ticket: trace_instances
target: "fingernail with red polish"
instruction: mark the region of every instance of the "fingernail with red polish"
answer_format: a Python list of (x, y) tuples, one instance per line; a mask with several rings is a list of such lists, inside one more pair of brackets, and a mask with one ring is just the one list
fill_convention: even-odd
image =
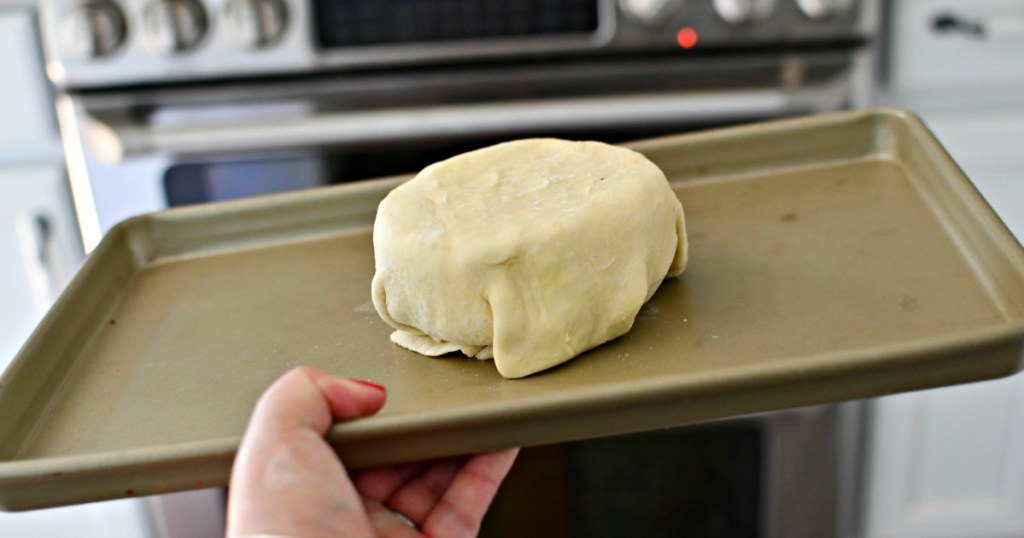
[(385, 387), (376, 383), (369, 381), (360, 379), (350, 378), (351, 381), (360, 385), (374, 389), (383, 392), (387, 391)]

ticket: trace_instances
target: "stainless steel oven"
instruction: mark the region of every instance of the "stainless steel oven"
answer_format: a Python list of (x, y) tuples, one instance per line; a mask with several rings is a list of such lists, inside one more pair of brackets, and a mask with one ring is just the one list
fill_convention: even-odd
[[(76, 211), (87, 251), (111, 225), (133, 214), (165, 208), (410, 172), (452, 154), (502, 140), (537, 135), (621, 141), (686, 130), (855, 107), (868, 102), (884, 9), (874, 0), (41, 0), (40, 21), (48, 73), (58, 90), (57, 107)], [(859, 407), (854, 404), (768, 414), (666, 432), (540, 448), (526, 454), (518, 472), (522, 477), (546, 468), (566, 469), (562, 482), (564, 516), (589, 521), (621, 508), (615, 499), (583, 494), (601, 489), (602, 473), (633, 456), (695, 465), (671, 468), (697, 482), (671, 479), (679, 487), (666, 489), (658, 466), (645, 468), (649, 478), (624, 484), (637, 495), (708, 506), (708, 533), (689, 528), (689, 536), (829, 536), (847, 528), (854, 504), (847, 474), (856, 457)], [(528, 499), (509, 492), (498, 505), (528, 507)], [(169, 503), (157, 511), (166, 529), (174, 511)], [(649, 497), (644, 506), (678, 507)], [(688, 530), (666, 522), (667, 535)], [(594, 535), (577, 524), (576, 535)]]
[(621, 140), (727, 123), (839, 109), (863, 101), (878, 24), (877, 2), (861, 0), (400, 0), (43, 0), (40, 17), (48, 74), (61, 91), (58, 108), (79, 220), (87, 249), (112, 224), (134, 213), (182, 203), (413, 171), (430, 160), (495, 140), (539, 134)]

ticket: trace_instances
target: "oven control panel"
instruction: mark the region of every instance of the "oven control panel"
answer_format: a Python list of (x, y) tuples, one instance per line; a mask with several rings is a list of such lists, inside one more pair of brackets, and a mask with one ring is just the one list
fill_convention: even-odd
[(851, 42), (864, 39), (863, 15), (873, 0), (225, 0), (40, 0), (40, 20), (49, 77), (58, 86), (69, 88), (102, 88), (128, 85), (354, 69), (396, 68), (453, 62), (534, 59), (545, 56), (624, 54), (679, 50), (692, 51)]

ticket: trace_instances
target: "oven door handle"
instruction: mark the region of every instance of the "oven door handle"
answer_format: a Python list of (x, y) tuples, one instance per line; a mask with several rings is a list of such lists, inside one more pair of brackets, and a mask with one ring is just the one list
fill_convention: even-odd
[(633, 125), (646, 127), (753, 119), (811, 112), (836, 108), (845, 97), (811, 89), (797, 91), (774, 88), (700, 93), (656, 94), (454, 105), (372, 111), (347, 111), (276, 120), (250, 120), (233, 123), (194, 125), (150, 126), (123, 117), (86, 114), (82, 132), (92, 152), (104, 163), (116, 164), (128, 158), (143, 156), (195, 156), (324, 147), (361, 147), (400, 142), (442, 138), (455, 139), (485, 136), (512, 136), (570, 129), (598, 129)]

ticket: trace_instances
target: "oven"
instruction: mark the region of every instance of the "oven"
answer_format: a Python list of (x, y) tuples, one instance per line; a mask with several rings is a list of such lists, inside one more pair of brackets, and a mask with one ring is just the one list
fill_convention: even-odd
[[(676, 132), (862, 106), (870, 99), (884, 9), (877, 0), (43, 0), (39, 16), (48, 76), (58, 90), (57, 109), (75, 209), (85, 249), (90, 250), (109, 227), (130, 216), (174, 206), (209, 202), (412, 172), (447, 156), (512, 138), (548, 136), (618, 142)], [(856, 403), (771, 413), (664, 431), (526, 450), (485, 525), (484, 536), (539, 535), (620, 536), (631, 520), (648, 522), (644, 535), (807, 537), (844, 535), (854, 518), (860, 411)], [(174, 535), (175, 520), (204, 503), (153, 503), (161, 534)], [(548, 531), (524, 527), (527, 512), (541, 514)], [(546, 485), (547, 497), (529, 493), (539, 481)]]

